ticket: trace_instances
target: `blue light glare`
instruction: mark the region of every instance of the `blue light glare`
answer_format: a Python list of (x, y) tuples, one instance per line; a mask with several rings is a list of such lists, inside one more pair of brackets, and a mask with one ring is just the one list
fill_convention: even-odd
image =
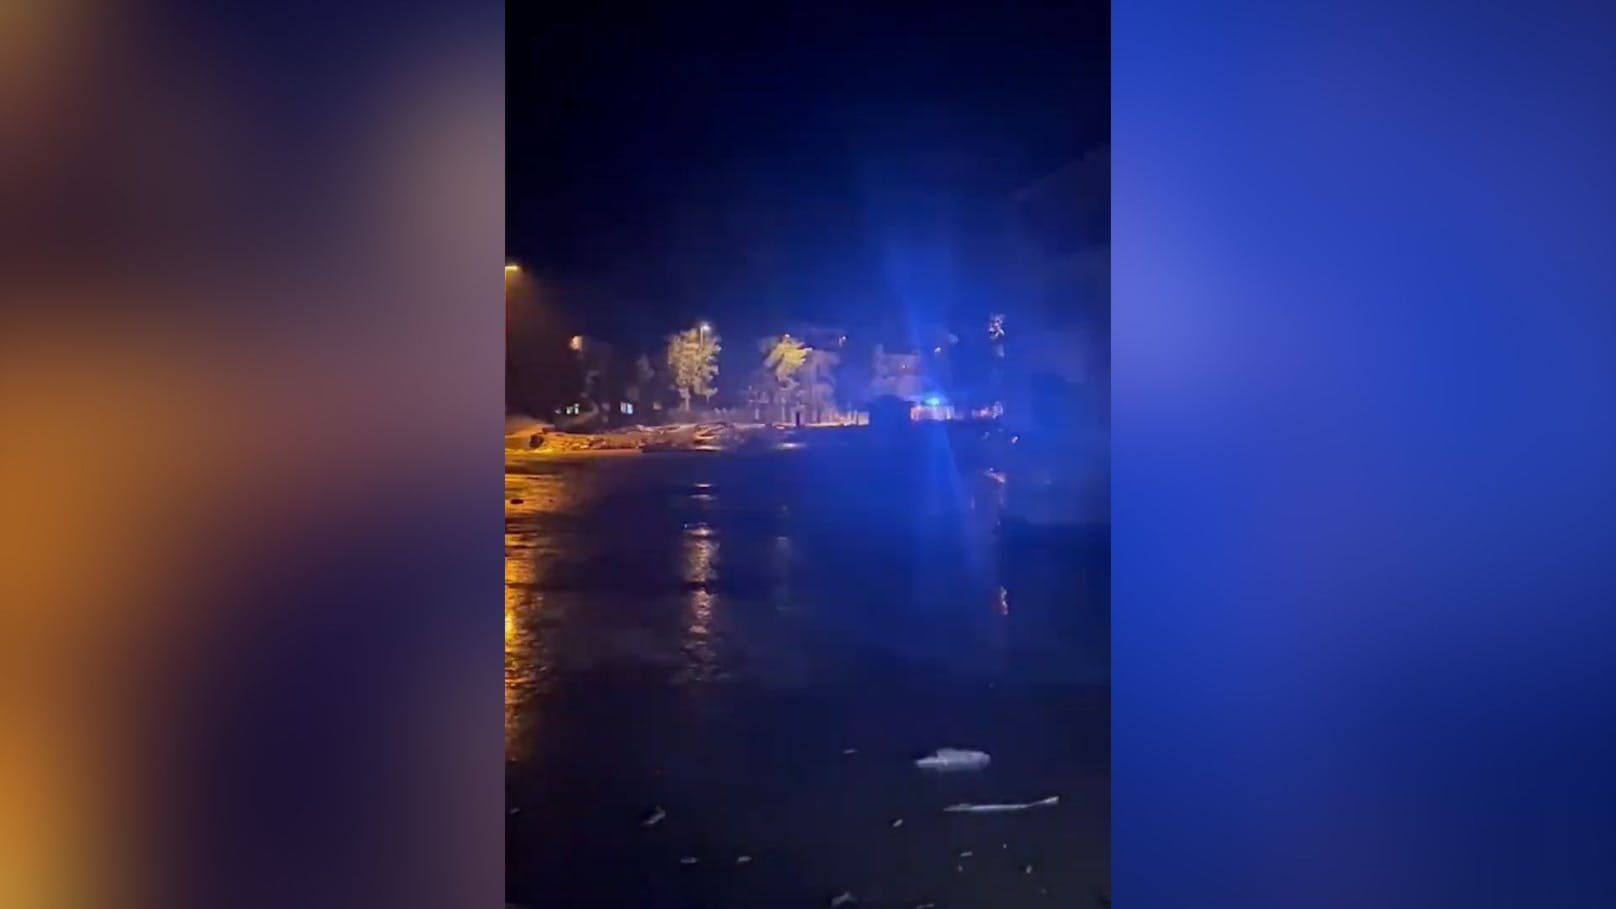
[(936, 395), (925, 396), (923, 400), (924, 405), (930, 407), (937, 407), (941, 406), (943, 402), (941, 397)]

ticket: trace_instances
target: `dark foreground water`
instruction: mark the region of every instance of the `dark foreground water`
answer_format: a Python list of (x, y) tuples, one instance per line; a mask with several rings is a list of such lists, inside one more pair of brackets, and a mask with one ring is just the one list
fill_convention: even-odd
[[(899, 452), (810, 448), (765, 454), (671, 454), (508, 462), (506, 564), (507, 898), (521, 907), (822, 907), (846, 891), (862, 906), (1094, 906), (1109, 893), (1108, 552), (1100, 532), (1009, 537), (995, 528), (995, 483), (957, 465), (941, 445)], [(993, 755), (990, 769), (938, 777), (914, 768), (913, 759), (942, 745), (979, 748)], [(941, 809), (956, 802), (1024, 802), (1054, 795), (1059, 806), (1001, 815), (948, 814)], [(666, 819), (648, 828), (643, 820), (660, 807)]]

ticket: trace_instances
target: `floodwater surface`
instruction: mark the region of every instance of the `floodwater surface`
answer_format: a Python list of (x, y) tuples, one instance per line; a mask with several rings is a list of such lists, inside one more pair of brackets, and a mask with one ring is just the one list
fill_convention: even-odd
[[(507, 899), (525, 907), (825, 906), (845, 891), (862, 906), (1090, 906), (1109, 893), (1108, 553), (1104, 531), (1012, 534), (999, 525), (999, 483), (937, 443), (897, 451), (831, 446), (753, 454), (695, 453), (507, 461), (506, 574)], [(980, 748), (993, 756), (985, 770), (937, 776), (912, 763), (937, 747)], [(1003, 814), (944, 813), (957, 802), (1029, 802), (1053, 795), (1059, 805)]]

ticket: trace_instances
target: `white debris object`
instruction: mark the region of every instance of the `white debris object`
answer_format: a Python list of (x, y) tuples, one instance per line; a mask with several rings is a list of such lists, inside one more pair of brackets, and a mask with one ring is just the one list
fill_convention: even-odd
[(844, 891), (831, 899), (830, 904), (833, 908), (854, 903), (855, 899), (850, 892)]
[(742, 854), (736, 858), (736, 864), (745, 864), (751, 862), (751, 856)]
[(858, 753), (858, 749), (854, 748), (845, 748), (842, 752), (843, 755), (853, 755)]
[(904, 822), (904, 818), (897, 818), (889, 825), (893, 828), (897, 828), (903, 826)]
[(1038, 801), (1023, 803), (960, 803), (948, 806), (944, 810), (948, 812), (979, 813), (996, 813), (1017, 811), (1040, 807), (1053, 806), (1059, 803), (1059, 796), (1052, 796)]
[(922, 769), (940, 771), (977, 770), (984, 768), (990, 763), (991, 757), (985, 752), (969, 749), (941, 748), (932, 753), (915, 761), (916, 766)]
[(666, 818), (666, 811), (660, 807), (658, 807), (641, 823), (646, 827), (651, 827), (656, 825)]
[(680, 861), (681, 865), (692, 865), (697, 864), (699, 860), (695, 857), (691, 856), (681, 857)]

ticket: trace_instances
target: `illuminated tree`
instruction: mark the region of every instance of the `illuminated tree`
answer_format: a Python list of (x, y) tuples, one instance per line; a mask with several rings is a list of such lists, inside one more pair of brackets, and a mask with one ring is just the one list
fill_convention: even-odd
[(816, 421), (833, 403), (836, 387), (834, 371), (840, 359), (835, 352), (811, 348), (789, 334), (763, 339), (760, 348), (764, 354), (762, 373), (773, 381), (772, 400), (782, 406), (781, 420), (785, 419), (784, 408), (797, 404), (807, 405)]
[(692, 396), (700, 396), (709, 401), (716, 390), (712, 383), (718, 372), (717, 357), (721, 349), (719, 337), (705, 326), (698, 326), (670, 335), (667, 340), (666, 359), (670, 373), (672, 386), (680, 395), (682, 408), (688, 412)]
[(767, 338), (760, 342), (760, 348), (764, 354), (762, 372), (772, 380), (771, 398), (779, 407), (779, 420), (786, 421), (786, 410), (795, 404), (800, 386), (798, 375), (806, 362), (810, 351), (801, 341), (788, 334)]
[(799, 340), (788, 334), (766, 339), (762, 345), (765, 355), (764, 366), (772, 372), (778, 384), (784, 389), (794, 388), (797, 381), (796, 376), (808, 359), (810, 349)]
[(823, 418), (825, 410), (833, 405), (836, 388), (834, 372), (840, 358), (835, 352), (815, 349), (810, 349), (802, 370), (804, 389), (809, 407), (811, 408), (816, 422)]

